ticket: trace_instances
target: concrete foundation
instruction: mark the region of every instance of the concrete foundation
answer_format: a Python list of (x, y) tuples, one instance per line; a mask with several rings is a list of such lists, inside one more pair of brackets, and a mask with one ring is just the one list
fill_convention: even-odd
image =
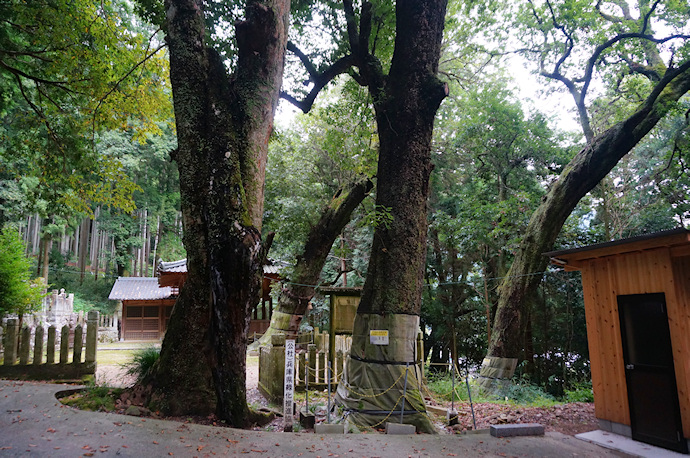
[(386, 425), (386, 434), (393, 435), (407, 435), (416, 433), (416, 429), (415, 425), (406, 424), (392, 423), (388, 422)]
[(492, 425), (490, 427), (490, 435), (494, 437), (505, 437), (528, 436), (543, 436), (545, 432), (543, 425), (535, 423), (529, 423), (525, 424), (514, 424)]

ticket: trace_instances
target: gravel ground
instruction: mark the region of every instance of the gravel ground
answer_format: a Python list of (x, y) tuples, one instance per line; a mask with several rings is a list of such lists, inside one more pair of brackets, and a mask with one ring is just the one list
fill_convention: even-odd
[[(515, 406), (508, 404), (482, 403), (474, 404), (474, 420), (469, 403), (456, 403), (459, 424), (453, 427), (446, 426), (441, 416), (436, 424), (439, 429), (449, 434), (476, 429), (485, 429), (494, 424), (519, 423), (539, 423), (544, 425), (546, 430), (573, 436), (580, 433), (598, 429), (598, 425), (594, 412), (594, 405), (589, 403), (575, 403), (546, 407), (533, 407)], [(117, 387), (125, 387), (133, 384), (134, 378), (125, 374), (126, 370), (121, 364), (98, 364), (96, 377), (97, 383)], [(246, 382), (248, 403), (255, 407), (271, 407), (266, 399), (258, 389), (258, 357), (249, 357), (247, 361)], [(281, 430), (283, 423), (282, 418), (276, 418), (273, 422), (259, 429), (266, 430)], [(327, 396), (321, 393), (311, 393), (311, 402), (325, 404)], [(325, 421), (325, 409), (321, 409), (317, 414), (317, 423)], [(275, 409), (280, 407), (272, 406)]]

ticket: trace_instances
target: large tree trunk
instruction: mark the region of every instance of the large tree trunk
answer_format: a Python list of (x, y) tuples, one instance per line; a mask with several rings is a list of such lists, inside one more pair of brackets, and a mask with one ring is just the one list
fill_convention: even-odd
[(657, 124), (680, 97), (690, 90), (690, 63), (677, 70), (670, 70), (635, 113), (627, 119), (615, 125), (588, 143), (570, 162), (550, 189), (532, 216), (516, 256), (500, 289), (499, 301), (487, 357), (482, 364), (480, 382), (485, 389), (490, 389), (494, 380), (510, 378), (510, 371), (492, 370), (496, 368), (512, 366), (522, 350), (525, 321), (533, 298), (549, 260), (542, 254), (551, 249), (565, 221), (580, 200), (601, 181), (624, 156)]
[(246, 20), (236, 25), (238, 59), (234, 74), (230, 78), (219, 53), (205, 46), (206, 36), (202, 0), (167, 0), (167, 39), (170, 51), (171, 78), (179, 146), (174, 157), (178, 165), (188, 271), (187, 279), (174, 308), (154, 373), (147, 381), (160, 408), (171, 414), (216, 414), (232, 426), (243, 427), (250, 421), (245, 382), (247, 331), (251, 307), (258, 301), (263, 261), (267, 247), (261, 242), (260, 231), (264, 171), (268, 142), (281, 84), (290, 4), (290, 0), (247, 1)]
[(301, 321), (315, 292), (315, 288), (328, 255), (335, 240), (349, 222), (353, 212), (369, 193), (374, 185), (370, 180), (364, 180), (353, 185), (346, 195), (338, 194), (324, 210), (319, 220), (310, 230), (302, 253), (298, 258), (289, 283), (285, 284), (280, 294), (277, 309), (273, 312), (269, 329), (255, 346), (262, 346), (270, 343), (270, 336), (276, 333), (284, 333), (295, 337)]
[[(435, 429), (427, 417), (423, 399), (420, 393), (420, 368), (416, 364), (416, 347), (426, 251), (427, 221), (427, 203), (431, 168), (430, 151), (435, 112), (447, 93), (447, 87), (436, 77), (446, 8), (446, 0), (403, 0), (396, 3), (396, 35), (394, 56), (388, 76), (383, 76), (368, 54), (368, 49), (353, 50), (360, 60), (358, 65), (374, 101), (380, 145), (377, 178), (377, 210), (389, 214), (391, 220), (376, 227), (363, 295), (356, 315), (350, 356), (347, 361), (345, 377), (338, 387), (337, 398), (349, 413), (348, 417), (357, 425), (376, 426), (405, 405), (404, 422), (417, 425), (419, 431), (431, 432)], [(370, 345), (370, 330), (388, 330), (389, 345)], [(351, 33), (351, 45), (368, 42), (368, 36), (353, 40)], [(366, 3), (361, 14), (366, 17)]]

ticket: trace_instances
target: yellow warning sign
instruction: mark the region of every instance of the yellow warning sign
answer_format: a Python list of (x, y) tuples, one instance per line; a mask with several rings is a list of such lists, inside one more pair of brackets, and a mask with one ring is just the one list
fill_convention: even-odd
[(373, 345), (389, 345), (389, 330), (370, 330), (370, 343)]

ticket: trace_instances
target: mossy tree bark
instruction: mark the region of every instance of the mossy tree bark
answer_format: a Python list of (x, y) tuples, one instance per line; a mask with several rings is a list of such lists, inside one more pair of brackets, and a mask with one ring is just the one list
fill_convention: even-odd
[[(357, 313), (351, 353), (344, 380), (338, 387), (338, 400), (349, 412), (352, 419), (362, 425), (375, 425), (403, 404), (404, 374), (408, 373), (405, 422), (415, 423), (420, 431), (433, 431), (433, 426), (425, 415), (425, 406), (419, 391), (419, 370), (414, 366), (426, 251), (427, 205), (429, 190), (429, 176), (432, 168), (430, 155), (434, 118), (438, 108), (448, 92), (448, 87), (437, 76), (447, 0), (400, 0), (395, 3), (396, 18), (394, 51), (388, 74), (384, 74), (384, 66), (374, 54), (371, 40), (373, 5), (363, 1), (360, 11), (355, 13), (352, 0), (343, 0), (350, 52), (320, 74), (306, 56), (292, 44), (290, 48), (304, 63), (314, 84), (310, 94), (300, 101), (288, 95), (282, 95), (305, 112), (309, 111), (319, 91), (333, 78), (347, 72), (361, 85), (367, 87), (373, 102), (380, 144), (377, 177), (376, 206), (384, 222), (375, 229), (372, 252), (362, 298)], [(388, 329), (390, 345), (384, 346), (369, 345), (369, 330)]]
[[(345, 2), (350, 44), (362, 81), (368, 88), (374, 102), (380, 146), (377, 176), (376, 209), (390, 215), (389, 222), (376, 227), (363, 295), (356, 315), (351, 354), (347, 363), (346, 378), (339, 386), (338, 397), (356, 423), (372, 425), (380, 422), (390, 412), (402, 408), (402, 398), (381, 393), (403, 394), (403, 374), (408, 363), (414, 366), (426, 251), (427, 221), (427, 203), (431, 169), (430, 152), (435, 113), (447, 93), (447, 86), (437, 78), (437, 74), (446, 8), (446, 0), (404, 0), (396, 2), (396, 33), (394, 53), (388, 75), (384, 75), (381, 63), (368, 51), (371, 5), (366, 3), (362, 6), (358, 31), (350, 0)], [(414, 410), (422, 412), (404, 416), (404, 422), (416, 424), (420, 431), (434, 431), (425, 414), (425, 407), (419, 392), (419, 371), (411, 370), (407, 375), (406, 413)], [(369, 330), (384, 329), (389, 331), (389, 346), (370, 345)]]
[(269, 329), (260, 340), (257, 345), (268, 345), (273, 334), (281, 332), (294, 337), (297, 332), (301, 321), (315, 292), (315, 286), (318, 282), (325, 262), (335, 240), (351, 219), (352, 213), (367, 196), (373, 187), (373, 183), (368, 179), (355, 183), (345, 194), (341, 191), (323, 211), (319, 220), (309, 231), (302, 254), (298, 258), (289, 283), (285, 284), (281, 291), (276, 309), (273, 313)]
[[(543, 272), (549, 260), (541, 254), (551, 249), (565, 221), (580, 200), (602, 180), (612, 169), (666, 114), (682, 96), (690, 90), (690, 61), (675, 69), (670, 69), (654, 88), (649, 96), (633, 115), (593, 138), (567, 165), (556, 182), (552, 185), (542, 202), (532, 216), (516, 256), (500, 289), (500, 295), (487, 358), (483, 362), (481, 383), (486, 390), (491, 388), (493, 377), (488, 366), (502, 358), (514, 359), (519, 357), (523, 349), (525, 325), (531, 303), (542, 277), (539, 273)], [(509, 378), (510, 374), (506, 373), (502, 377)]]
[(207, 46), (203, 0), (166, 0), (167, 34), (178, 142), (173, 158), (178, 164), (188, 272), (187, 280), (175, 305), (161, 351), (160, 360), (145, 384), (157, 406), (170, 414), (215, 414), (233, 426), (244, 427), (249, 421), (245, 382), (247, 331), (251, 307), (258, 301), (263, 262), (268, 243), (261, 240), (260, 229), (263, 200), (263, 181), (268, 141), (281, 85), (290, 5), (290, 0), (247, 1), (244, 21), (236, 23), (237, 60), (233, 75), (229, 75), (220, 55)]

